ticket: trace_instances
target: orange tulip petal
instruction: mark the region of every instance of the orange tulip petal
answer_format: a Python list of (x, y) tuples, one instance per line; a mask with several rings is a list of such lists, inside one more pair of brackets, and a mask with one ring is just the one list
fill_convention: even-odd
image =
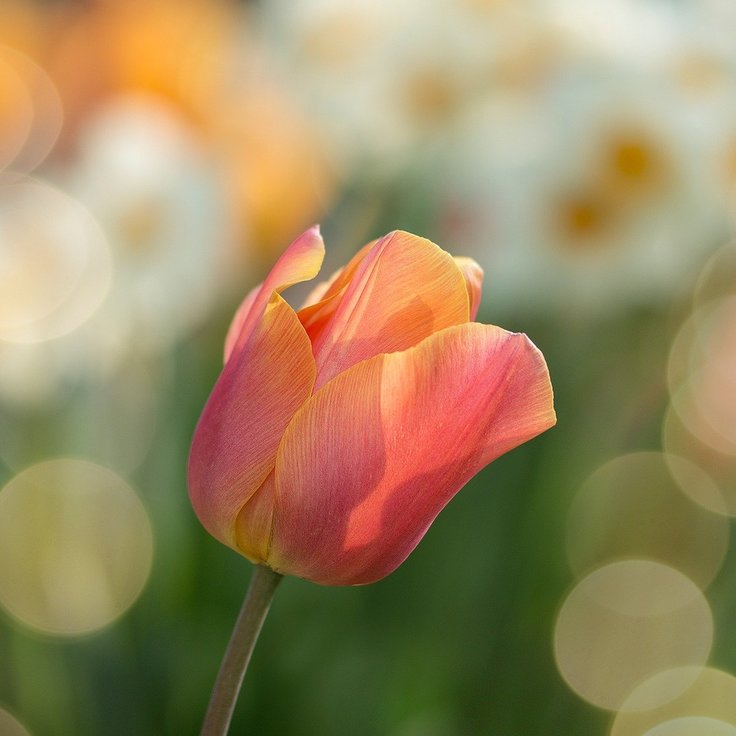
[(466, 283), (470, 305), (470, 320), (472, 321), (476, 319), (481, 302), (484, 272), (481, 266), (472, 258), (455, 256), (454, 259), (464, 276)]
[(294, 240), (278, 260), (263, 283), (248, 294), (238, 309), (228, 331), (225, 346), (225, 362), (234, 350), (243, 345), (274, 292), (280, 292), (291, 285), (314, 278), (319, 272), (324, 256), (325, 249), (319, 228), (316, 224)]
[(330, 307), (327, 319), (319, 320), (318, 328), (305, 324), (313, 344), (318, 373), (317, 387), (324, 385), (332, 378), (358, 362), (382, 353), (404, 350), (415, 345), (428, 336), (447, 327), (467, 322), (469, 318), (469, 299), (463, 275), (452, 257), (429, 240), (396, 230), (377, 241), (360, 262), (341, 296), (327, 291), (327, 297), (336, 300)]
[(379, 355), (351, 367), (314, 394), (294, 417), (286, 431), (277, 456), (274, 528), (268, 562), (274, 569), (325, 584), (364, 584), (380, 579), (394, 570), (411, 552), (442, 508), (473, 475), (500, 455), (552, 426), (555, 420), (549, 376), (543, 356), (525, 335), (510, 333), (497, 327), (470, 323), (442, 330), (405, 352)]
[(235, 520), (238, 512), (263, 483), (274, 467), (277, 449), (285, 429), (295, 412), (311, 394), (316, 374), (310, 341), (293, 310), (278, 293), (273, 293), (264, 313), (255, 323), (247, 339), (228, 360), (209, 398), (195, 431), (189, 461), (189, 482), (190, 496), (194, 509), (207, 530), (225, 544), (236, 547)]

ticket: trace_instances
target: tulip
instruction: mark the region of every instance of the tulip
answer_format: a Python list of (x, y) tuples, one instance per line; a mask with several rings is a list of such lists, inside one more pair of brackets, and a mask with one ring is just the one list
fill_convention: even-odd
[(525, 335), (474, 322), (481, 299), (482, 271), (472, 259), (453, 257), (428, 240), (397, 230), (365, 246), (339, 273), (314, 289), (298, 312), (280, 296), (285, 287), (316, 277), (324, 257), (324, 244), (316, 225), (293, 241), (262, 284), (249, 293), (238, 310), (226, 338), (224, 366), (196, 428), (189, 458), (189, 495), (200, 521), (214, 537), (259, 565), (326, 585), (366, 584), (381, 579), (402, 563), (422, 538), (435, 517), (465, 483), (494, 459), (555, 424), (550, 380), (543, 356)]

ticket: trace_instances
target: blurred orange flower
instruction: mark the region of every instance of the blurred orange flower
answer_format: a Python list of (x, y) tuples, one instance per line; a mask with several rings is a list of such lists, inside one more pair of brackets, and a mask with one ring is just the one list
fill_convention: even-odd
[[(89, 0), (83, 3), (61, 4), (42, 13), (32, 13), (32, 3), (16, 0), (0, 13), (3, 26), (0, 41), (27, 54), (48, 72), (61, 99), (65, 122), (54, 152), (57, 160), (77, 157), (80, 137), (99, 109), (119, 97), (141, 92), (163, 101), (199, 136), (225, 182), (227, 205), (238, 228), (235, 240), (244, 247), (255, 244), (270, 262), (272, 252), (293, 232), (323, 214), (337, 181), (323, 144), (305, 112), (293, 102), (273, 72), (251, 30), (247, 9), (232, 0)], [(4, 68), (0, 68), (0, 99), (16, 89), (5, 92)], [(14, 118), (6, 125), (20, 126)], [(0, 115), (0, 132), (5, 116)]]

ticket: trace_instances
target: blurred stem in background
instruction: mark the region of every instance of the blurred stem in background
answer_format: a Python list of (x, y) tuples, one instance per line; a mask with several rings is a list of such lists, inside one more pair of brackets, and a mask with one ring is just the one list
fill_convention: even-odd
[(245, 599), (232, 633), (214, 686), (201, 733), (202, 736), (222, 736), (227, 733), (244, 676), (252, 653), (275, 592), (283, 576), (266, 567), (255, 565)]

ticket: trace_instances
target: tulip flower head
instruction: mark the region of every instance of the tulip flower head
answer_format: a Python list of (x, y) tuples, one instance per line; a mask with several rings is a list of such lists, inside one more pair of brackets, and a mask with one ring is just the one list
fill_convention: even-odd
[(440, 511), (466, 482), (495, 458), (554, 425), (555, 419), (549, 375), (543, 356), (525, 335), (474, 322), (481, 296), (482, 270), (472, 259), (454, 258), (428, 240), (397, 230), (365, 246), (339, 273), (314, 289), (298, 312), (280, 296), (286, 287), (318, 275), (325, 247), (316, 226), (293, 241), (264, 281), (246, 297), (235, 316), (225, 342), (225, 365), (196, 427), (189, 460), (189, 495), (198, 518), (212, 535), (256, 563), (324, 585), (370, 584), (392, 572), (414, 549)]

